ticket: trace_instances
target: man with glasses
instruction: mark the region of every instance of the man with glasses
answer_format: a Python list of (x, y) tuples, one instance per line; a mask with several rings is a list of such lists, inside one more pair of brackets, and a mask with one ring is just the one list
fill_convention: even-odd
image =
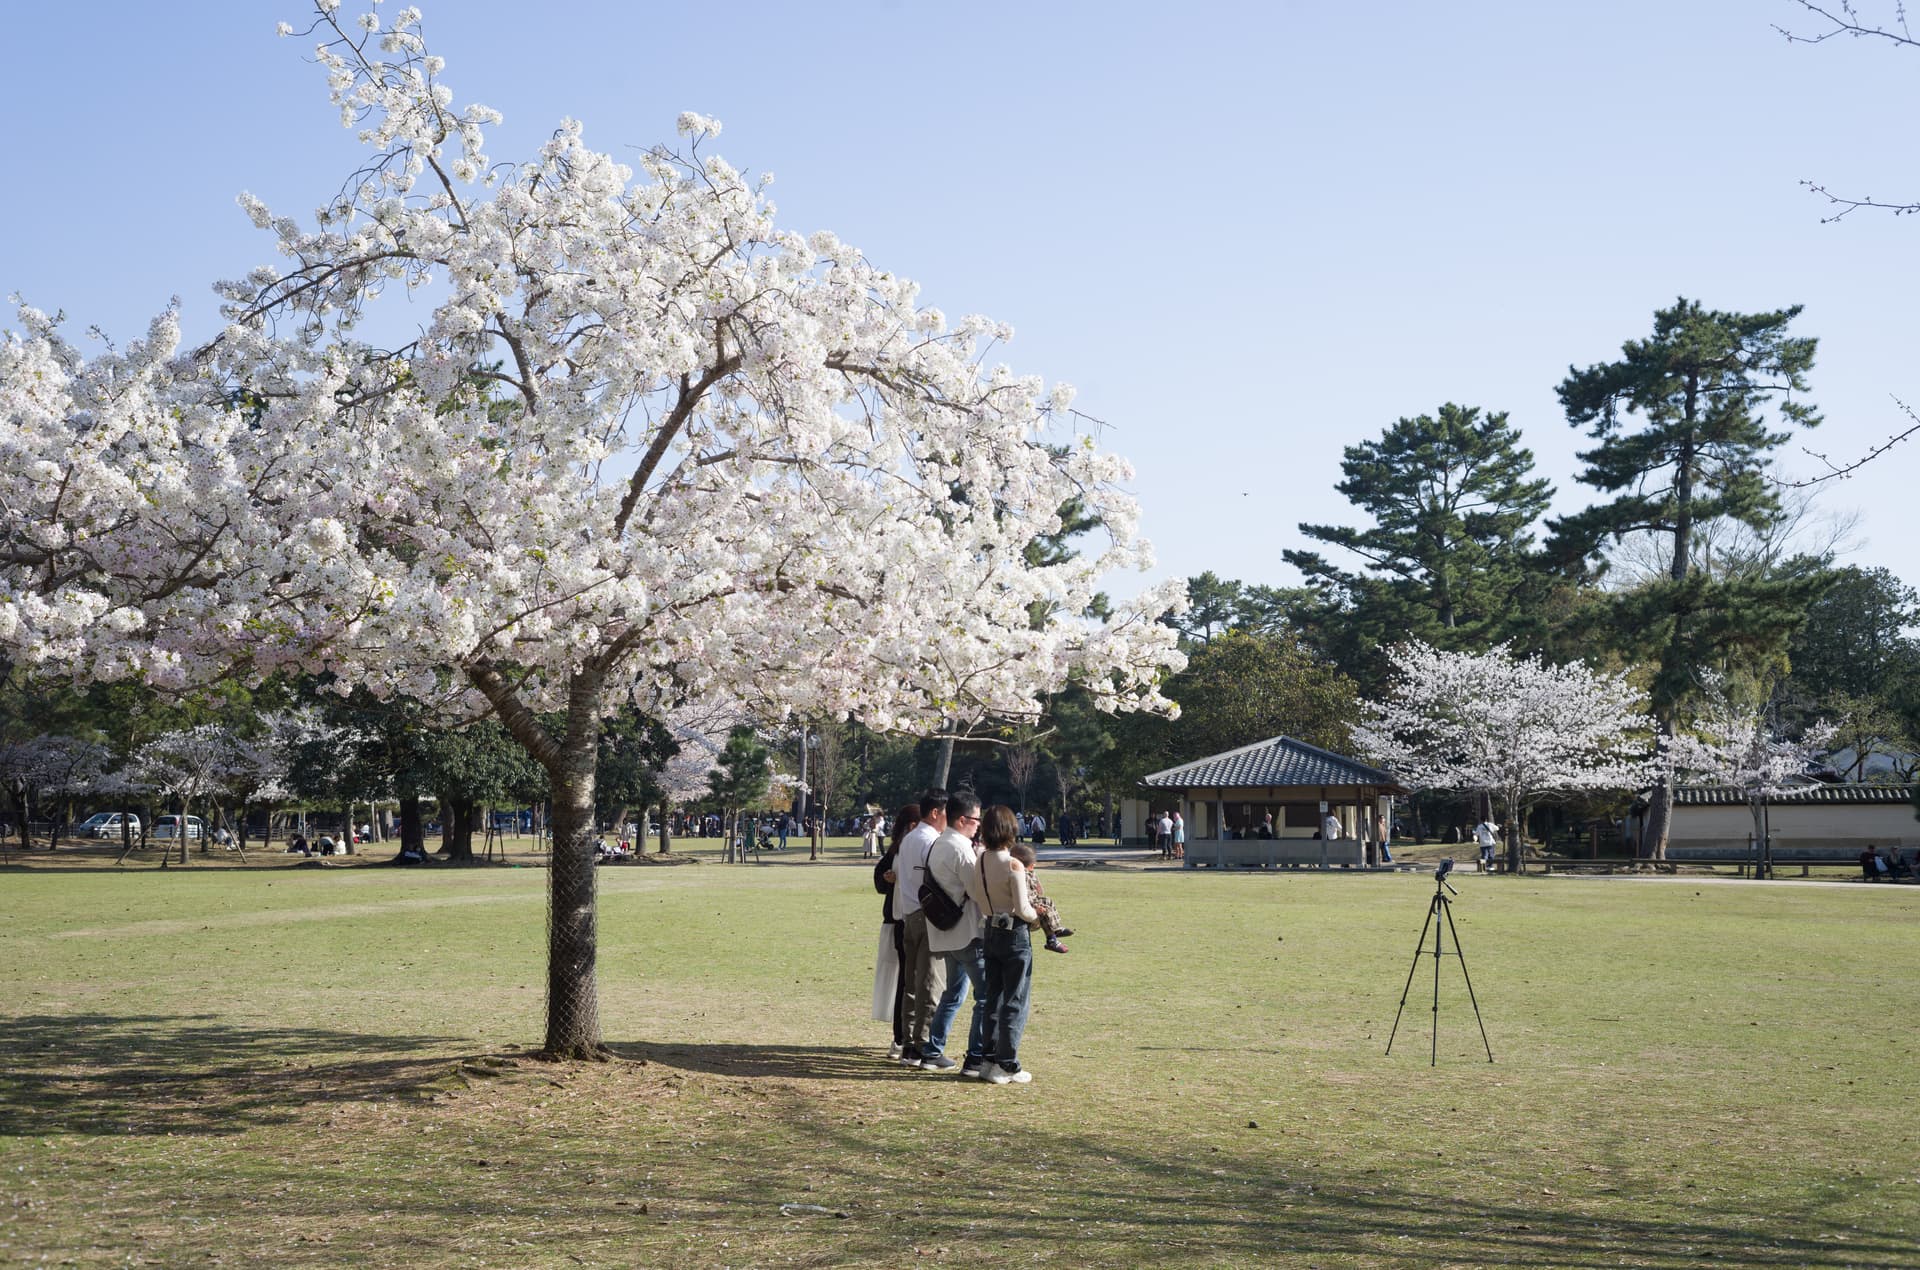
[(932, 958), (941, 964), (940, 975), (944, 983), (922, 1051), (921, 1069), (939, 1072), (950, 1072), (957, 1064), (941, 1052), (970, 984), (974, 1000), (962, 1075), (977, 1078), (983, 1072), (986, 1020), (983, 1004), (985, 977), (982, 914), (970, 896), (969, 882), (978, 863), (973, 840), (980, 827), (981, 809), (977, 796), (970, 790), (958, 790), (946, 800), (946, 828), (929, 847), (927, 876), (948, 895), (962, 904), (962, 917), (950, 930), (927, 926), (927, 941)]
[(922, 1047), (927, 1043), (935, 1003), (945, 990), (945, 960), (932, 955), (927, 943), (931, 928), (920, 905), (919, 890), (926, 873), (928, 849), (946, 828), (947, 790), (931, 789), (921, 797), (922, 819), (902, 840), (895, 859), (894, 915), (901, 927), (900, 964), (903, 1049), (899, 1061), (906, 1066), (918, 1067), (923, 1059)]

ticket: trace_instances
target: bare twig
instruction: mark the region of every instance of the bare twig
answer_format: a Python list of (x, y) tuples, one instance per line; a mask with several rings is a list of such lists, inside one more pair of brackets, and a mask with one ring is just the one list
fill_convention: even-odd
[(1920, 414), (1895, 395), (1893, 401), (1910, 421), (1910, 426), (1870, 449), (1866, 454), (1852, 462), (1842, 465), (1834, 463), (1828, 455), (1803, 448), (1804, 452), (1827, 466), (1827, 471), (1817, 476), (1801, 481), (1775, 481), (1783, 488), (1805, 488), (1831, 480), (1846, 479), (1859, 469), (1920, 432)]

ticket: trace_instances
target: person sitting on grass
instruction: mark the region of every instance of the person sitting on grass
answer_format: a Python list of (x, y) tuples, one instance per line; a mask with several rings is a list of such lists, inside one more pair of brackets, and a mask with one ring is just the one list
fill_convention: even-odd
[(1009, 848), (1010, 855), (1021, 864), (1027, 873), (1032, 906), (1039, 915), (1041, 928), (1045, 936), (1045, 949), (1064, 954), (1070, 950), (1059, 940), (1073, 935), (1073, 930), (1065, 926), (1059, 916), (1057, 907), (1044, 893), (1037, 877), (1037, 855), (1031, 846), (1017, 843)]

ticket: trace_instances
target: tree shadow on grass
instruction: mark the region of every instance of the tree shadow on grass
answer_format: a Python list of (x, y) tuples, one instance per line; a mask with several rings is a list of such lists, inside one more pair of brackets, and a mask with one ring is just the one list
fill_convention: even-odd
[(613, 1044), (612, 1048), (623, 1057), (640, 1058), (685, 1070), (736, 1077), (770, 1077), (801, 1080), (870, 1081), (913, 1079), (917, 1073), (885, 1058), (884, 1052), (872, 1047), (726, 1044), (690, 1044), (637, 1042)]
[(0, 1032), (0, 1136), (34, 1136), (61, 1132), (91, 1134), (225, 1134), (289, 1120), (305, 1105), (367, 1098), (415, 1090), (451, 1070), (461, 1037), (375, 1036), (326, 1029), (240, 1026), (215, 1016), (117, 1016), (82, 1014), (11, 1018)]
[[(1705, 1202), (1682, 1198), (1681, 1182), (1635, 1200), (1613, 1194), (1487, 1193), (1469, 1179), (1388, 1177), (1330, 1162), (1293, 1159), (1283, 1142), (1262, 1139), (1197, 1150), (1168, 1139), (1079, 1127), (1049, 1131), (1040, 1119), (1004, 1110), (981, 1116), (982, 1133), (943, 1141), (937, 1200), (903, 1201), (927, 1192), (926, 1157), (918, 1152), (876, 1155), (867, 1131), (794, 1115), (774, 1146), (761, 1139), (754, 1182), (762, 1208), (795, 1190), (781, 1181), (819, 1178), (822, 1161), (859, 1162), (852, 1227), (840, 1228), (851, 1245), (886, 1208), (903, 1216), (918, 1247), (988, 1241), (1000, 1261), (1046, 1260), (1066, 1250), (1067, 1259), (1102, 1264), (1117, 1248), (1152, 1249), (1138, 1258), (1166, 1264), (1289, 1264), (1476, 1265), (1635, 1266), (1680, 1270), (1711, 1264), (1762, 1267), (1912, 1266), (1913, 1245), (1900, 1212), (1865, 1217), (1843, 1197), (1859, 1194), (1860, 1178), (1811, 1177), (1788, 1194), (1755, 1193)], [(702, 1195), (715, 1211), (741, 1202), (740, 1190)], [(981, 1090), (986, 1099), (1006, 1101), (1005, 1092)], [(1020, 1121), (1016, 1129), (1002, 1129), (1008, 1114)]]

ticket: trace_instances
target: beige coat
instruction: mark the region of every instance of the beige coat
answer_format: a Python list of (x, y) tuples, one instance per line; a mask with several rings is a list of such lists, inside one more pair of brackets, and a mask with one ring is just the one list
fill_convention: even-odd
[(983, 914), (992, 915), (1013, 914), (1029, 926), (1037, 927), (1041, 921), (1032, 904), (1031, 889), (1027, 872), (1005, 849), (981, 851), (979, 863), (968, 879), (969, 895)]

